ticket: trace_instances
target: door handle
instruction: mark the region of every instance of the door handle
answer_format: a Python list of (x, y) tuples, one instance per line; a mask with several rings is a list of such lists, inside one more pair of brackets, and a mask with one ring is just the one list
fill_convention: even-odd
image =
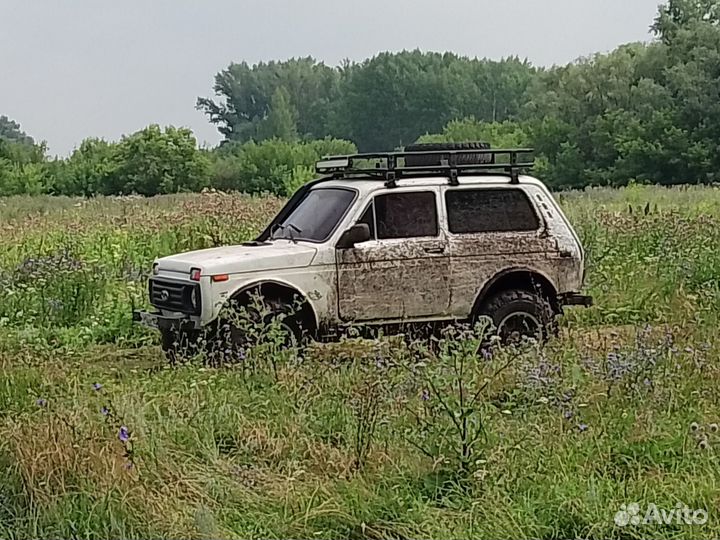
[(444, 254), (445, 252), (445, 248), (443, 247), (427, 247), (423, 250), (428, 254)]

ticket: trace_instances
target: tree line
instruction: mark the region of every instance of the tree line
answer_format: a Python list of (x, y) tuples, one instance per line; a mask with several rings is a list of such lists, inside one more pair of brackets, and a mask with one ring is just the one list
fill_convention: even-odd
[(217, 149), (199, 150), (191, 133), (185, 129), (150, 127), (116, 143), (87, 139), (65, 160), (47, 160), (44, 149), (6, 118), (0, 118), (0, 194), (43, 192), (78, 195), (134, 193), (149, 195), (207, 187), (285, 194), (313, 176), (312, 163), (323, 154), (395, 149), (417, 141), (488, 141), (494, 146), (533, 146), (537, 154), (536, 174), (556, 188), (574, 188), (589, 185), (624, 185), (631, 181), (665, 184), (717, 182), (720, 160), (720, 0), (671, 0), (660, 8), (651, 28), (656, 38), (648, 44), (631, 44), (559, 67), (537, 68), (516, 56), (498, 61), (416, 51), (382, 53), (366, 61), (330, 67), (311, 58), (255, 64), (232, 64), (215, 77), (214, 96), (198, 98), (197, 105), (225, 138)]

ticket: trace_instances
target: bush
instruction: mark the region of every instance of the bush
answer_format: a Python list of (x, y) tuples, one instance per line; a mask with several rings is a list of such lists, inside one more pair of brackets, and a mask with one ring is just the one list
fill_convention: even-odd
[(273, 139), (258, 143), (252, 142), (241, 144), (229, 142), (214, 152), (211, 187), (227, 191), (242, 191), (250, 193), (270, 193), (283, 196), (288, 195), (298, 187), (314, 177), (312, 170), (316, 161), (326, 155), (355, 153), (357, 149), (351, 142), (331, 139), (296, 143)]
[(135, 193), (148, 196), (186, 191), (198, 191), (207, 186), (209, 167), (209, 161), (202, 151), (198, 150), (196, 140), (191, 130), (183, 128), (168, 127), (164, 130), (155, 124), (121, 140), (118, 149), (119, 166), (116, 174), (110, 177), (115, 180), (105, 185), (104, 194), (124, 194)]
[(57, 168), (53, 190), (54, 194), (74, 196), (78, 195), (87, 196), (98, 194), (113, 194), (112, 187), (118, 183), (117, 177), (120, 166), (119, 153), (119, 144), (97, 139), (85, 139), (67, 160), (57, 162)]
[(452, 121), (444, 128), (442, 134), (427, 134), (419, 138), (417, 142), (424, 143), (461, 142), (480, 141), (490, 143), (493, 148), (517, 148), (527, 146), (531, 139), (528, 129), (523, 125), (512, 121), (498, 122), (486, 122), (478, 121), (473, 116), (465, 119)]
[(8, 196), (25, 194), (32, 195), (38, 195), (48, 192), (48, 178), (47, 171), (44, 165), (40, 163), (21, 163), (11, 162), (5, 159), (0, 159), (0, 196)]

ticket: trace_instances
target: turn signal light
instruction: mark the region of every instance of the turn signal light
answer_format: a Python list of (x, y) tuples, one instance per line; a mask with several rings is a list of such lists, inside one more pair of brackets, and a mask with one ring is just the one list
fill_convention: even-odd
[(215, 282), (225, 282), (229, 280), (229, 275), (227, 274), (218, 274), (220, 275), (216, 275), (212, 276), (212, 281)]

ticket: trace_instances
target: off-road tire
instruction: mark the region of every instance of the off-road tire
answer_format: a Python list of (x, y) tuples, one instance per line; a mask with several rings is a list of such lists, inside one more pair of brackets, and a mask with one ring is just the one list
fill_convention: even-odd
[[(287, 340), (284, 345), (288, 347), (296, 347), (304, 345), (310, 337), (308, 329), (303, 326), (302, 319), (297, 313), (293, 313), (293, 307), (280, 299), (262, 299), (268, 312), (262, 313), (253, 307), (241, 304), (236, 307), (238, 311), (245, 309), (252, 323), (257, 324), (261, 328), (269, 326), (274, 320), (282, 316), (281, 326), (286, 330)], [(209, 333), (206, 355), (213, 364), (242, 359), (245, 350), (255, 344), (250, 336), (245, 335), (242, 330), (234, 326), (228, 317), (217, 319)]]
[[(462, 143), (421, 143), (410, 145), (405, 148), (405, 152), (432, 152), (451, 151), (474, 150), (488, 150), (491, 148), (490, 144), (483, 142), (466, 142)], [(440, 156), (436, 155), (405, 156), (405, 165), (409, 167), (428, 167), (440, 165)], [(493, 163), (494, 160), (492, 154), (458, 154), (456, 157), (458, 165), (465, 165), (488, 164)]]
[(175, 328), (161, 330), (161, 347), (167, 359), (171, 364), (175, 364), (191, 358), (200, 352), (199, 345), (199, 341), (200, 333), (196, 331), (182, 330)]
[[(556, 314), (549, 299), (540, 292), (535, 292), (519, 289), (509, 289), (496, 294), (483, 303), (477, 315), (490, 317), (498, 335), (506, 342), (512, 342), (523, 336), (536, 338), (543, 342), (556, 333), (557, 329)], [(527, 326), (526, 332), (520, 329)]]

